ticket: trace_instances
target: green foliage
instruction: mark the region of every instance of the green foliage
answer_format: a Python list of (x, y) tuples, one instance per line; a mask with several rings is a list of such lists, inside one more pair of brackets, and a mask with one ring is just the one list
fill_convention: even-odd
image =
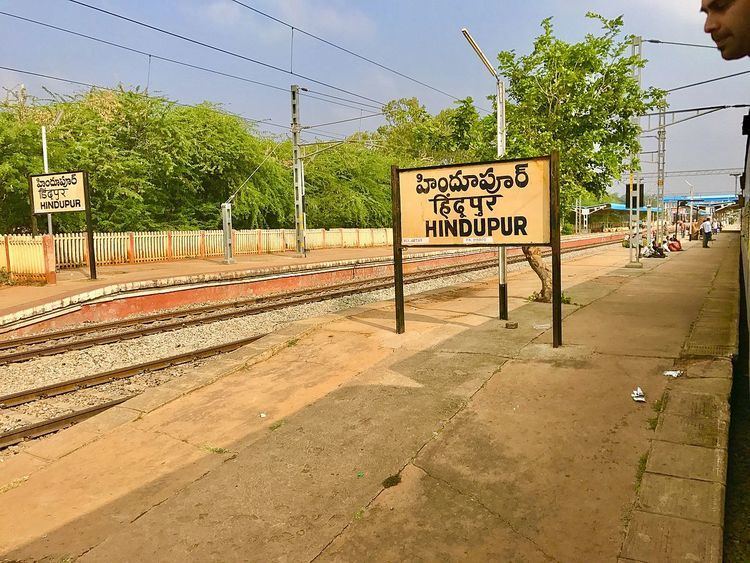
[(312, 228), (355, 227), (376, 227), (391, 226), (390, 167), (391, 162), (385, 155), (359, 142), (341, 145), (321, 152), (307, 160), (305, 166), (305, 175), (308, 221), (308, 226)]
[[(50, 168), (54, 170), (89, 170), (94, 227), (103, 231), (215, 228), (220, 226), (219, 207), (277, 145), (274, 141), (258, 138), (243, 120), (207, 103), (191, 107), (180, 106), (161, 97), (148, 96), (136, 91), (99, 91), (40, 106), (29, 104), (21, 98), (0, 107), (0, 179), (3, 185), (0, 230), (5, 232), (28, 228), (28, 203), (27, 174), (42, 172), (40, 126), (47, 124)], [(235, 201), (234, 212), (235, 225), (241, 228), (276, 227), (290, 224), (293, 216), (291, 173), (278, 159), (270, 158), (259, 169)], [(59, 230), (72, 231), (84, 228), (84, 214), (58, 214), (55, 219)]]
[(0, 231), (14, 234), (30, 224), (30, 211), (27, 175), (33, 171), (38, 173), (42, 171), (41, 140), (39, 128), (28, 120), (28, 110), (19, 104), (10, 111), (0, 112), (0, 227)]
[(620, 177), (625, 163), (639, 151), (638, 137), (639, 131), (632, 118), (653, 109), (663, 102), (664, 92), (652, 88), (642, 92), (632, 73), (633, 66), (644, 67), (645, 61), (627, 54), (631, 38), (621, 36), (623, 18), (609, 20), (590, 12), (587, 17), (598, 20), (603, 28), (599, 35), (589, 34), (579, 43), (568, 43), (555, 37), (551, 18), (542, 22), (543, 34), (535, 40), (533, 52), (523, 57), (510, 50), (498, 54), (500, 72), (507, 78), (509, 102), (506, 109), (508, 125), (508, 157), (520, 157), (547, 153), (559, 148), (561, 155), (561, 198), (564, 209), (569, 209), (577, 197), (582, 196), (586, 202), (603, 197), (614, 180)]
[(471, 98), (457, 101), (455, 107), (446, 108), (433, 117), (415, 98), (391, 101), (383, 108), (388, 124), (378, 129), (378, 136), (385, 153), (394, 159), (399, 166), (404, 167), (459, 162), (473, 159), (477, 152), (477, 143), (481, 138), (479, 116)]

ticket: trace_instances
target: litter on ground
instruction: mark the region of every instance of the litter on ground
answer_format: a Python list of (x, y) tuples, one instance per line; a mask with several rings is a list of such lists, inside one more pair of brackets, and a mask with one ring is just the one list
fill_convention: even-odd
[(645, 395), (643, 391), (640, 387), (637, 387), (631, 394), (632, 399), (636, 402), (641, 402), (645, 403), (646, 402), (645, 397)]

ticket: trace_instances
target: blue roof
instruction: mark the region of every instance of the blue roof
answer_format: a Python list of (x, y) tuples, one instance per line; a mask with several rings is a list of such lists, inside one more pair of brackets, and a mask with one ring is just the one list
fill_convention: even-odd
[(664, 201), (669, 202), (675, 202), (681, 200), (692, 201), (693, 203), (700, 202), (712, 203), (737, 201), (738, 196), (734, 194), (717, 194), (715, 195), (694, 195), (692, 198), (688, 195), (676, 195), (664, 196)]
[[(629, 208), (625, 204), (619, 203), (610, 203), (610, 209), (617, 211), (629, 211)], [(652, 212), (657, 212), (661, 211), (661, 208), (653, 207), (651, 209)], [(641, 207), (639, 211), (647, 212), (648, 208), (646, 207)]]

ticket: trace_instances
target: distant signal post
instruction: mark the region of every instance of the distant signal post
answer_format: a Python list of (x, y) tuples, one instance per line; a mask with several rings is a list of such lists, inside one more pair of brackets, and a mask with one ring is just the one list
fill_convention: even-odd
[(391, 168), (394, 238), (394, 271), (396, 295), (396, 326), (398, 334), (405, 332), (403, 285), (403, 247), (463, 247), (552, 246), (553, 308), (553, 347), (562, 345), (562, 324), (560, 262), (559, 174), (559, 155), (553, 155), (527, 159), (474, 163), (411, 169)]

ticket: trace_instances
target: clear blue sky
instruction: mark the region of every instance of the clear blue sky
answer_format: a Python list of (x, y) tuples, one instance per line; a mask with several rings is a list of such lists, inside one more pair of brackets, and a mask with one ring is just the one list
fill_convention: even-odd
[[(698, 0), (557, 0), (511, 1), (282, 0), (245, 0), (245, 3), (459, 97), (472, 96), (482, 107), (491, 107), (485, 97), (493, 92), (494, 83), (459, 31), (466, 26), (492, 61), (500, 49), (528, 53), (543, 18), (553, 16), (558, 35), (573, 42), (596, 28), (583, 16), (590, 10), (611, 17), (623, 14), (627, 32), (654, 39), (711, 44), (703, 32)], [(289, 86), (294, 82), (318, 91), (349, 97), (306, 80), (202, 48), (91, 10), (64, 0), (0, 0), (0, 10), (103, 38), (152, 53), (210, 67), (281, 87), (283, 92), (152, 60), (149, 89), (186, 104), (208, 100), (222, 104), (230, 111), (284, 125), (290, 122)], [(265, 18), (227, 0), (84, 0), (84, 2), (287, 69), (290, 64), (290, 28)], [(0, 65), (107, 86), (145, 86), (150, 72), (147, 57), (1, 16), (3, 41), (0, 46)], [(416, 95), (433, 113), (452, 103), (450, 98), (296, 33), (294, 41), (293, 71), (381, 101)], [(670, 127), (667, 136), (667, 170), (741, 167), (745, 150), (740, 121), (745, 111), (734, 109)], [(726, 63), (715, 50), (645, 44), (644, 55), (650, 61), (643, 74), (644, 84), (667, 88), (750, 69), (750, 60)], [(750, 75), (673, 93), (669, 100), (672, 109), (750, 102)], [(81, 87), (0, 70), (0, 86), (13, 89), (23, 82), (30, 93), (45, 99), (44, 86), (57, 93), (81, 92)], [(302, 108), (303, 123), (311, 125), (361, 116), (361, 111), (304, 98)], [(698, 192), (734, 192), (734, 179), (725, 177), (691, 178)], [(320, 128), (337, 136), (357, 130), (359, 121)], [(667, 193), (683, 192), (687, 187), (682, 178), (667, 180)], [(362, 128), (373, 128), (382, 122), (378, 117), (362, 120)], [(260, 124), (261, 130), (283, 134), (282, 129)], [(655, 150), (656, 140), (646, 139), (643, 150)], [(645, 163), (644, 170), (655, 170), (655, 165)]]

